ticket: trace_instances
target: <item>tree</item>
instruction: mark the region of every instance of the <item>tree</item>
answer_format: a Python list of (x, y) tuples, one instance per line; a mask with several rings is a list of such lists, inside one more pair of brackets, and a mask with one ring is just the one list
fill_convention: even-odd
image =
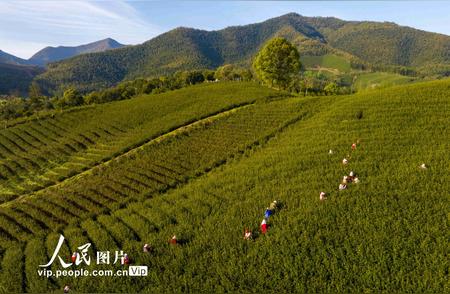
[(81, 94), (74, 88), (68, 88), (64, 93), (62, 100), (62, 106), (78, 106), (83, 104), (83, 98)]
[(227, 64), (220, 67), (218, 67), (215, 73), (215, 78), (219, 80), (233, 80), (233, 73), (235, 70), (235, 66), (231, 64)]
[(334, 95), (338, 94), (339, 90), (339, 88), (337, 84), (333, 82), (331, 82), (325, 86), (324, 90), (327, 95)]
[(291, 82), (293, 77), (299, 73), (301, 65), (299, 53), (295, 46), (294, 46), (284, 38), (273, 38), (260, 50), (255, 59), (253, 65), (256, 74), (263, 83), (275, 88), (282, 89), (287, 89)]
[(42, 93), (40, 88), (38, 84), (34, 81), (33, 81), (30, 86), (29, 89), (29, 98), (32, 100), (38, 100), (42, 97)]
[(187, 71), (183, 73), (184, 83), (187, 85), (193, 85), (195, 84), (204, 82), (204, 77), (201, 71)]

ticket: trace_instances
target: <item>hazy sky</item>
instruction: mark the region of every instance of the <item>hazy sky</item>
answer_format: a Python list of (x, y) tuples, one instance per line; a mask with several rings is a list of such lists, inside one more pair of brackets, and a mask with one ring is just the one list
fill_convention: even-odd
[(28, 58), (43, 47), (63, 45), (71, 46), (83, 44), (110, 37), (124, 44), (136, 44), (141, 43), (175, 27), (182, 26), (211, 30), (223, 28), (227, 26), (254, 23), (290, 12), (294, 12), (307, 16), (333, 16), (346, 20), (362, 20), (391, 21), (416, 28), (450, 35), (450, 2), (444, 1), (325, 1), (286, 2), (254, 1), (89, 1), (76, 1), (54, 0), (50, 1), (32, 0), (24, 1), (0, 0), (0, 50), (10, 53), (23, 58)]

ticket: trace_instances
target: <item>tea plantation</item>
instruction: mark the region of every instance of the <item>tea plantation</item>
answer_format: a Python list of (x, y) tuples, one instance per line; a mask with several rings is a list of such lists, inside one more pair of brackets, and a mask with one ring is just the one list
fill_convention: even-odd
[[(292, 97), (249, 83), (221, 83), (196, 86), (172, 92), (52, 114), (44, 118), (12, 124), (0, 132), (1, 191), (0, 218), (0, 292), (60, 292), (68, 284), (73, 292), (129, 292), (167, 293), (180, 292), (278, 292), (387, 292), (445, 293), (450, 291), (449, 275), (450, 139), (450, 79), (375, 90), (348, 96)], [(95, 251), (122, 250), (130, 256), (130, 265), (72, 265), (71, 269), (120, 269), (135, 265), (148, 265), (148, 275), (144, 277), (39, 277), (37, 271), (50, 260), (61, 233), (66, 239), (58, 254), (67, 262), (80, 245), (91, 243), (89, 254), (95, 259)], [(267, 206), (276, 199), (280, 205), (268, 220), (269, 228), (266, 235), (258, 233)], [(361, 181), (339, 192), (340, 181), (353, 170)], [(253, 230), (253, 240), (243, 240), (244, 227)], [(172, 235), (178, 236), (178, 245), (167, 244)], [(60, 262), (56, 260), (49, 269), (62, 269)], [(145, 242), (153, 247), (150, 252), (142, 252)], [(327, 192), (327, 200), (318, 200), (321, 191)], [(350, 162), (342, 165), (343, 157)], [(350, 146), (357, 142), (356, 150)]]

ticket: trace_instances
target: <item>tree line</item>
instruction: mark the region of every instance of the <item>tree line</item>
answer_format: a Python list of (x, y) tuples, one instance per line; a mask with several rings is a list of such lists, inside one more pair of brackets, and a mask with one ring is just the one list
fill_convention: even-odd
[(98, 104), (127, 99), (143, 94), (157, 94), (205, 82), (232, 81), (248, 81), (253, 80), (253, 73), (248, 69), (229, 64), (220, 67), (215, 70), (205, 70), (183, 71), (177, 72), (173, 74), (149, 79), (139, 78), (134, 80), (121, 82), (117, 86), (84, 94), (74, 87), (70, 87), (65, 90), (62, 95), (58, 96), (49, 97), (43, 94), (43, 91), (37, 82), (32, 82), (29, 88), (28, 94), (28, 98), (22, 97), (9, 97), (5, 96), (0, 102), (0, 120), (12, 119), (31, 115), (39, 111), (46, 111), (93, 104)]
[(83, 93), (75, 87), (69, 87), (58, 96), (49, 97), (43, 94), (44, 92), (36, 81), (32, 82), (29, 88), (29, 98), (14, 97), (3, 101), (0, 105), (0, 119), (5, 120), (28, 116), (40, 111), (48, 111), (86, 105), (104, 103), (127, 99), (144, 94), (157, 94), (205, 82), (234, 81), (247, 81), (256, 80), (269, 87), (301, 95), (325, 95), (348, 94), (352, 92), (351, 83), (339, 77), (329, 77), (320, 72), (304, 70), (301, 65), (299, 52), (295, 46), (285, 39), (277, 37), (271, 40), (260, 50), (254, 59), (252, 70), (232, 64), (227, 64), (219, 67), (215, 70), (202, 70), (180, 71), (154, 78), (140, 78), (122, 82), (115, 86), (102, 90), (87, 93)]

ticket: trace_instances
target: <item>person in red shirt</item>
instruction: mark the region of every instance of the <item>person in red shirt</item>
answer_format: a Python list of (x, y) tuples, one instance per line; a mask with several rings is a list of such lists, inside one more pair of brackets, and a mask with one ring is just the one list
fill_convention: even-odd
[(173, 235), (173, 236), (169, 241), (170, 244), (172, 244), (176, 245), (177, 243), (177, 239), (176, 235)]
[(264, 218), (261, 224), (261, 228), (262, 234), (266, 234), (267, 232), (268, 226), (266, 222), (266, 218), (265, 220)]

